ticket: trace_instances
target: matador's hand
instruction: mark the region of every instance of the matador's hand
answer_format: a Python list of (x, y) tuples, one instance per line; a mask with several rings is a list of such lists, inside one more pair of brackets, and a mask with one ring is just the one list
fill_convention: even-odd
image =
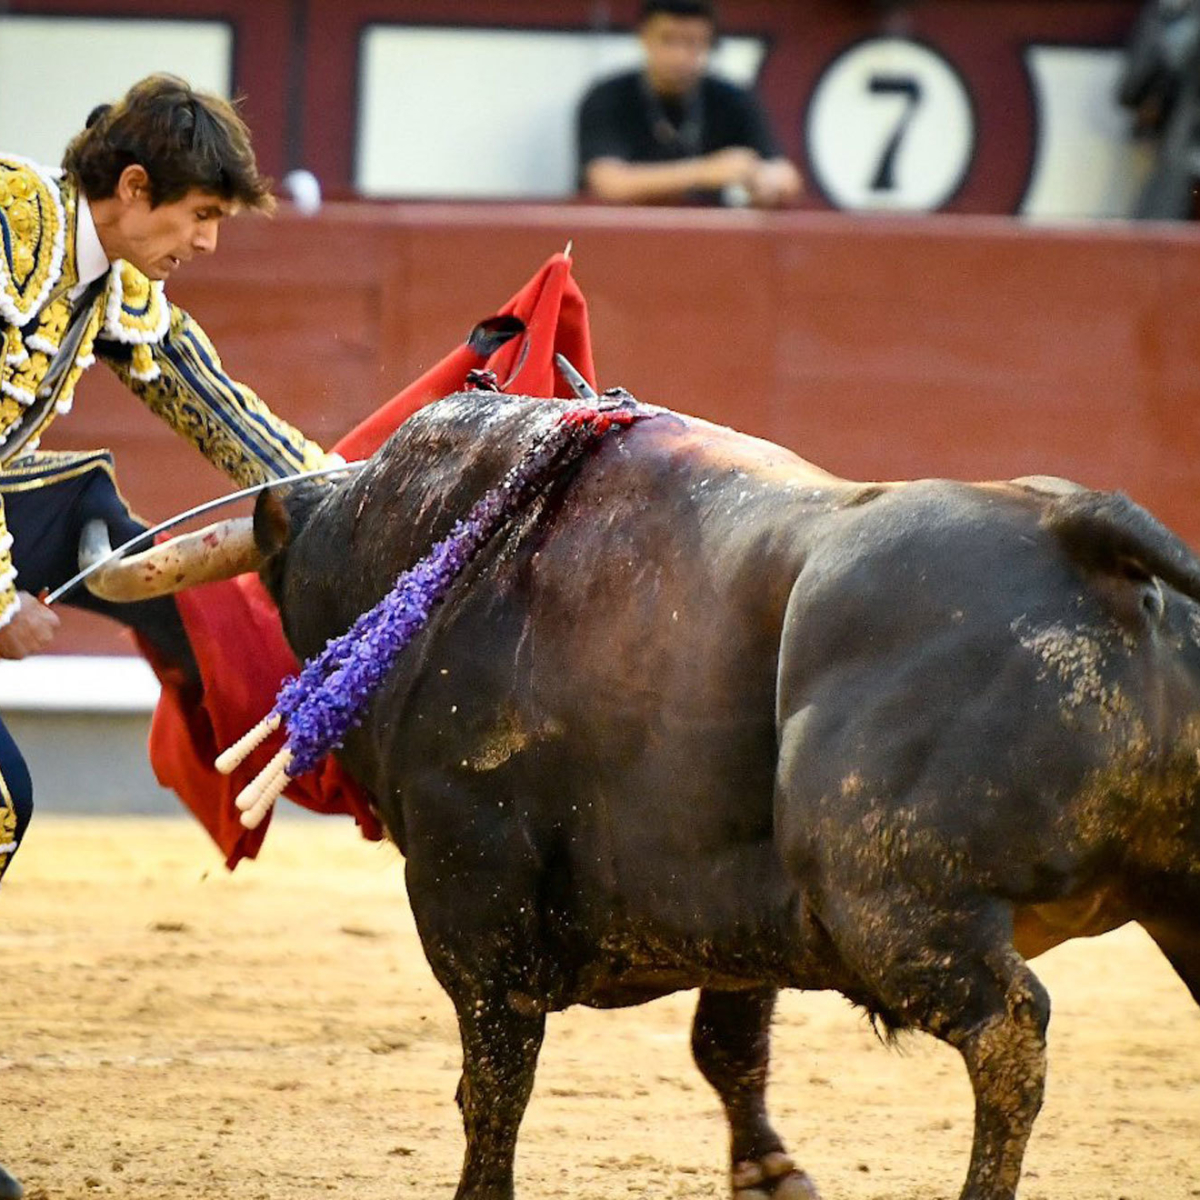
[(53, 639), (60, 625), (60, 620), (56, 613), (29, 593), (21, 591), (17, 595), (19, 610), (15, 615), (0, 631), (0, 658), (11, 659), (20, 659), (44, 650)]

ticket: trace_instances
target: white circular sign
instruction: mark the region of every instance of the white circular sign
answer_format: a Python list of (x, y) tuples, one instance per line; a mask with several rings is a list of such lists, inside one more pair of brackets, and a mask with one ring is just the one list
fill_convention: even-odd
[(955, 69), (937, 53), (922, 44), (900, 38), (877, 38), (858, 43), (836, 58), (825, 70), (814, 89), (807, 112), (806, 147), (814, 182), (837, 208), (854, 209), (933, 210), (953, 197), (969, 169), (975, 146), (975, 121), (970, 96)]

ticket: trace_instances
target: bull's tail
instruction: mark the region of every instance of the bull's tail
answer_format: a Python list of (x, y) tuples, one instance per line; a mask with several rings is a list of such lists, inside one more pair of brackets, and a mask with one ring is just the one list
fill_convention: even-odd
[(1123, 493), (1080, 490), (1057, 496), (1045, 509), (1041, 525), (1054, 533), (1072, 557), (1082, 565), (1101, 572), (1138, 578), (1156, 577), (1174, 589), (1200, 602), (1200, 561), (1186, 543)]

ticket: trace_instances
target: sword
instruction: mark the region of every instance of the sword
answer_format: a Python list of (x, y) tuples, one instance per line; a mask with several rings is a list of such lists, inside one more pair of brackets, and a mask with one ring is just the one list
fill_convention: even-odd
[(360, 468), (366, 460), (357, 460), (349, 463), (302, 472), (247, 487), (233, 493), (199, 504), (136, 535), (77, 573), (57, 588), (38, 597), (43, 604), (52, 605), (101, 568), (121, 558), (131, 550), (161, 534), (207, 512), (275, 487), (353, 470)]
[(578, 399), (592, 401), (599, 399), (598, 394), (581, 374), (563, 354), (555, 352), (554, 359), (560, 373)]

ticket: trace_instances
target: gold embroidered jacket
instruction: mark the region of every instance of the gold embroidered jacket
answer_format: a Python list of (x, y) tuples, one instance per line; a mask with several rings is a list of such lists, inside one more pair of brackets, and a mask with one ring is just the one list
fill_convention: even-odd
[(4, 471), (34, 451), (39, 434), (56, 416), (69, 411), (78, 377), (98, 358), (105, 362), (149, 408), (195, 444), (208, 459), (243, 486), (326, 464), (323, 450), (272, 413), (252, 390), (228, 377), (211, 342), (188, 314), (168, 302), (161, 282), (151, 281), (125, 261), (114, 262), (86, 318), (81, 339), (51, 405), (30, 426), (29, 415), (37, 412), (36, 398), (71, 320), (73, 304), (70, 292), (79, 283), (75, 244), (78, 192), (72, 179), (16, 156), (0, 154), (0, 627), (17, 611), (15, 577), (10, 554), (12, 539), (4, 523), (2, 500)]

